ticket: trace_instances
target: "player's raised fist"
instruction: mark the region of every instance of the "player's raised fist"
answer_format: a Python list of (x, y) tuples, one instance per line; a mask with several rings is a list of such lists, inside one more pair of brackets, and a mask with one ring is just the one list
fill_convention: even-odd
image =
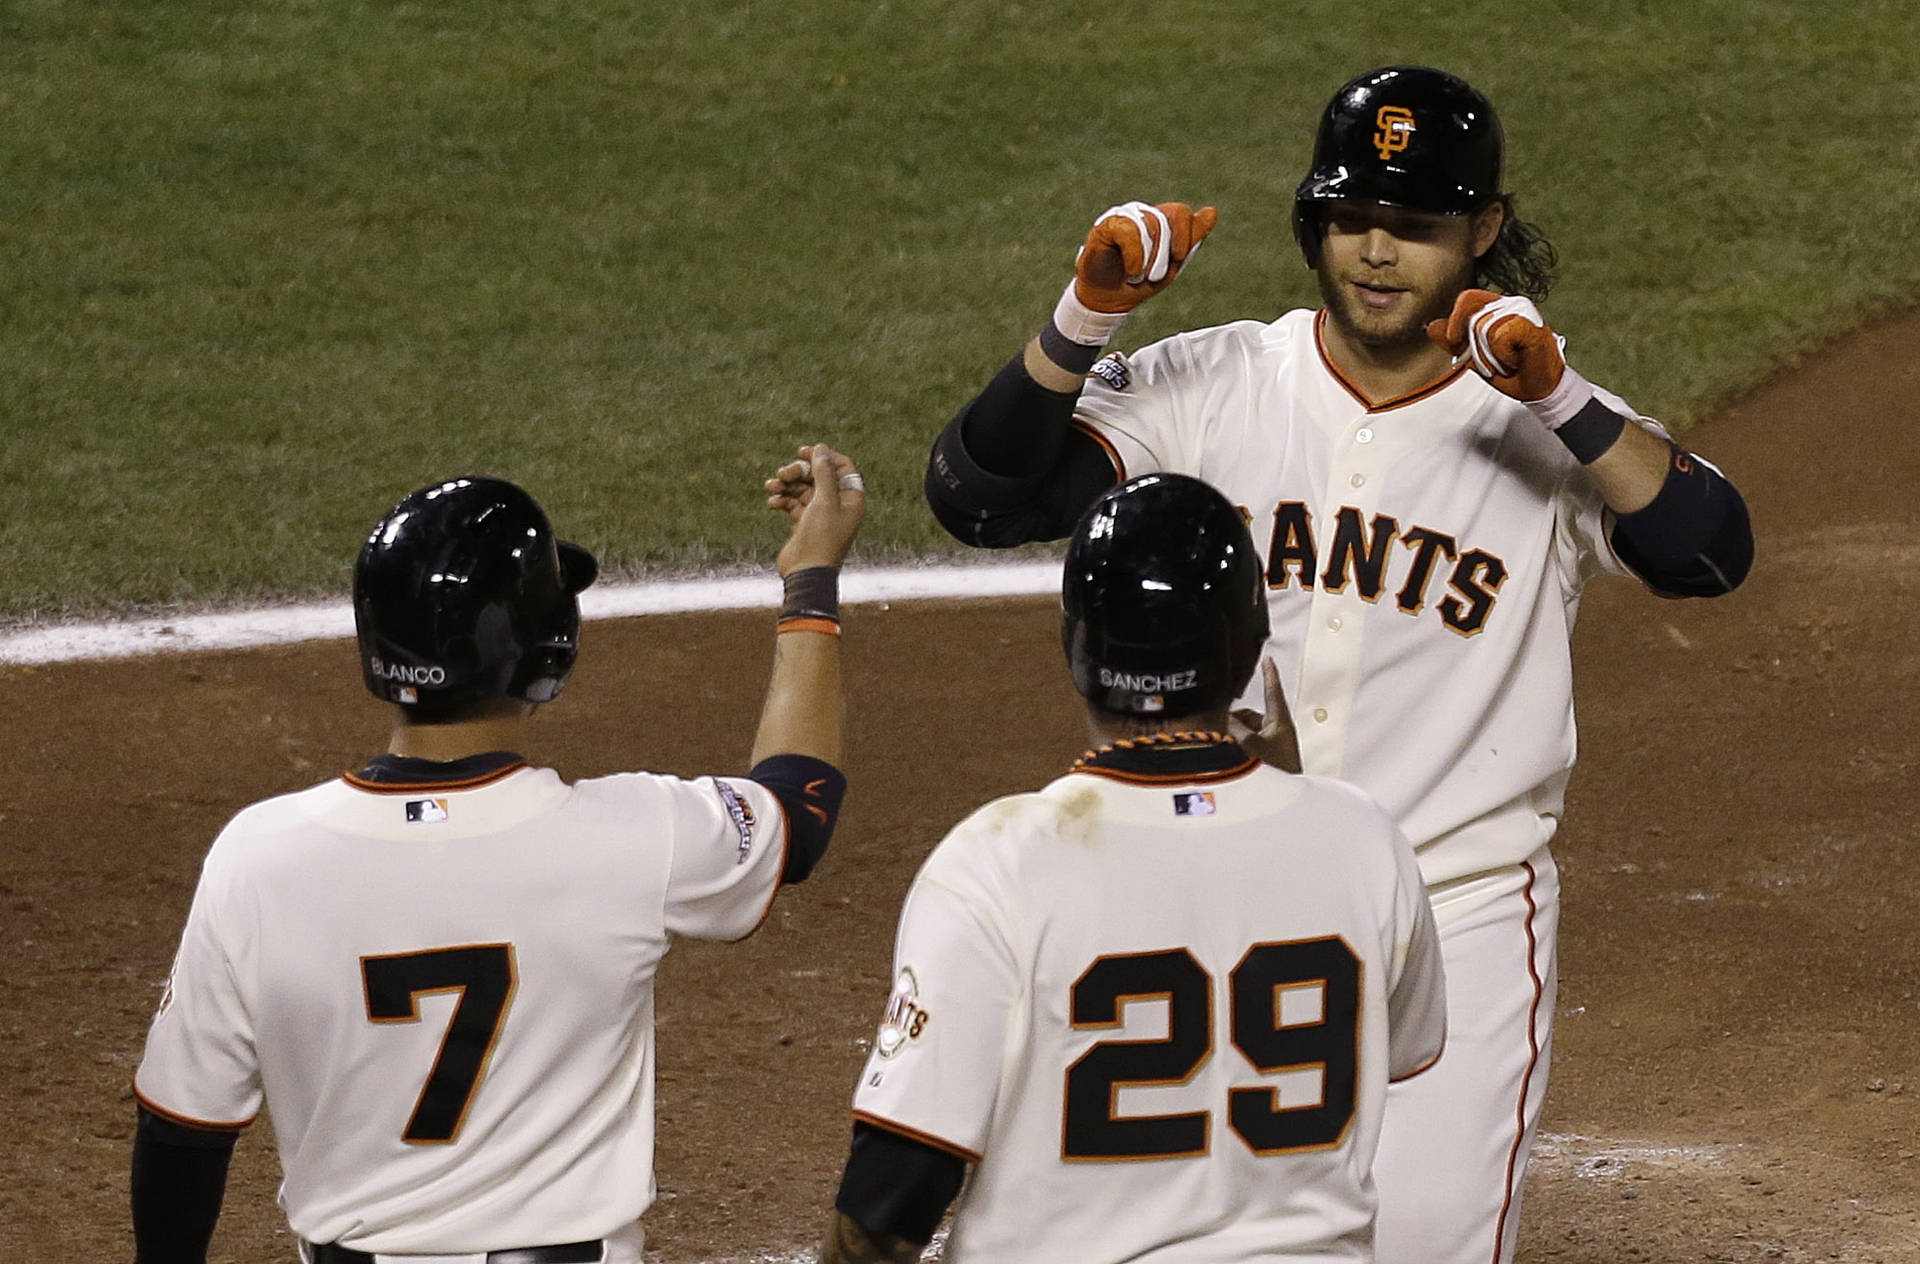
[(837, 567), (842, 564), (866, 515), (866, 498), (863, 478), (851, 459), (823, 444), (801, 445), (798, 459), (781, 466), (764, 484), (768, 508), (787, 514), (792, 525), (791, 535), (777, 557), (777, 571), (781, 575), (812, 567)]
[(1560, 384), (1567, 367), (1562, 348), (1563, 340), (1548, 327), (1535, 303), (1522, 296), (1500, 296), (1488, 290), (1470, 289), (1460, 293), (1450, 316), (1427, 325), (1429, 337), (1459, 360), (1467, 358), (1476, 372), (1501, 392), (1524, 402), (1535, 403), (1546, 400)]
[(1091, 311), (1110, 314), (1127, 313), (1170, 283), (1217, 222), (1218, 211), (1209, 205), (1196, 210), (1181, 202), (1154, 204), (1132, 201), (1109, 208), (1097, 218), (1076, 258), (1075, 297)]

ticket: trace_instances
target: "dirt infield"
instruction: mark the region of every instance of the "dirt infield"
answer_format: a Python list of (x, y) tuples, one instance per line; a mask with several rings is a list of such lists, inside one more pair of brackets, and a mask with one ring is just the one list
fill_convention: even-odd
[[(1520, 1253), (1530, 1261), (1920, 1261), (1920, 828), (1915, 815), (1920, 547), (1913, 471), (1920, 468), (1920, 313), (1851, 336), (1734, 406), (1694, 438), (1745, 489), (1754, 508), (1761, 559), (1746, 589), (1722, 602), (1664, 603), (1616, 583), (1590, 591), (1576, 639), (1582, 755), (1557, 851), (1565, 882), (1559, 1022), (1544, 1140), (1535, 1157)], [(21, 1261), (130, 1259), (124, 1174), (133, 1113), (127, 1086), (208, 841), (238, 806), (344, 770), (384, 745), (384, 714), (361, 692), (351, 648), (335, 644), (54, 668), (0, 668), (10, 769), (0, 796), (0, 1066), (15, 1142), (0, 1148), (0, 1256)], [(893, 918), (912, 872), (948, 826), (983, 799), (1050, 780), (1080, 748), (1082, 735), (1045, 600), (858, 608), (848, 618), (852, 793), (836, 848), (812, 882), (783, 896), (766, 929), (742, 946), (680, 945), (661, 981), (661, 1200), (648, 1216), (651, 1255), (665, 1262), (789, 1259), (816, 1241), (847, 1140), (846, 1101), (884, 997)], [(577, 777), (639, 766), (682, 773), (742, 770), (770, 647), (764, 614), (666, 617), (589, 627), (585, 661), (565, 699), (538, 720), (532, 755)], [(295, 1258), (272, 1197), (278, 1168), (264, 1124), (242, 1142), (213, 1259), (254, 1263)]]

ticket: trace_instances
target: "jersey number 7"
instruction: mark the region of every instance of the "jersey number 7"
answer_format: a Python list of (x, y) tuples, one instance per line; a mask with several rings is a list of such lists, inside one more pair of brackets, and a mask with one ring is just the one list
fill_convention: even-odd
[(368, 1019), (378, 1024), (419, 1022), (418, 997), (451, 991), (459, 995), (443, 1040), (402, 1136), (406, 1142), (418, 1144), (450, 1143), (456, 1139), (493, 1049), (517, 984), (511, 944), (485, 944), (361, 958)]
[[(1231, 1043), (1262, 1076), (1289, 1071), (1319, 1070), (1319, 1102), (1284, 1108), (1274, 1087), (1232, 1087), (1227, 1094), (1228, 1125), (1255, 1154), (1270, 1155), (1333, 1146), (1342, 1139), (1355, 1111), (1361, 962), (1338, 936), (1250, 947), (1230, 976)], [(1169, 1012), (1166, 1038), (1099, 1042), (1073, 1063), (1066, 1074), (1062, 1153), (1067, 1161), (1118, 1161), (1192, 1157), (1208, 1153), (1212, 1118), (1209, 1111), (1150, 1116), (1116, 1114), (1119, 1089), (1188, 1082), (1213, 1051), (1212, 978), (1185, 948), (1099, 958), (1074, 982), (1070, 1015), (1075, 1029), (1121, 1027), (1127, 1001), (1165, 999)], [(1320, 1006), (1313, 1017), (1287, 1017), (1284, 995), (1296, 989), (1317, 991)]]

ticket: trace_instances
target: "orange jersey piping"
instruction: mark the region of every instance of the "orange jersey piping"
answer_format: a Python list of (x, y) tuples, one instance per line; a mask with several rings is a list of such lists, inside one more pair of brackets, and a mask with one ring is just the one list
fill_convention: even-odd
[(970, 1163), (979, 1163), (982, 1157), (979, 1153), (939, 1137), (856, 1108), (852, 1113), (854, 1119), (896, 1134), (952, 1155)]
[(1339, 369), (1328, 354), (1322, 339), (1322, 329), (1328, 313), (1323, 309), (1316, 313), (1314, 324), (1314, 343), (1321, 362), (1325, 369), (1353, 398), (1364, 406), (1369, 413), (1381, 413), (1413, 404), (1442, 390), (1468, 370), (1467, 364), (1463, 363), (1454, 367), (1440, 379), (1406, 394), (1378, 403), (1373, 401)]
[(1104, 450), (1115, 470), (1117, 483), (1124, 482), (1128, 478), (1125, 463), (1114, 444), (1093, 424), (1077, 416), (1072, 419), (1072, 426), (1094, 440)]
[(1500, 1213), (1495, 1228), (1492, 1264), (1499, 1264), (1505, 1225), (1511, 1211), (1514, 1195), (1514, 1178), (1526, 1132), (1526, 1105), (1532, 1077), (1540, 1054), (1537, 1032), (1538, 1009), (1544, 994), (1544, 985), (1535, 962), (1537, 943), (1533, 922), (1538, 909), (1532, 893), (1537, 873), (1530, 862), (1522, 862), (1528, 878), (1523, 891), (1528, 911), (1525, 926), (1527, 942), (1527, 968), (1534, 990), (1528, 1013), (1529, 1062), (1523, 1078), (1516, 1111), (1516, 1134), (1507, 1158), (1505, 1185)]
[(785, 883), (784, 874), (791, 844), (791, 825), (785, 805), (777, 795), (771, 795), (780, 814), (781, 830), (781, 858), (773, 886), (761, 913), (753, 926), (744, 934), (729, 942), (739, 942), (753, 936), (765, 923), (772, 911), (775, 900)]
[(1437, 1064), (1444, 1052), (1444, 1040), (1442, 1050), (1436, 1053), (1425, 1062), (1402, 1075), (1390, 1077), (1389, 1083), (1400, 1083), (1419, 1076)]
[(141, 1092), (136, 1081), (132, 1086), (132, 1092), (137, 1102), (150, 1113), (171, 1122), (204, 1130), (236, 1133), (246, 1128), (257, 1118), (257, 1114), (239, 1122), (225, 1122), (209, 1121), (172, 1111), (158, 1105)]
[(521, 761), (475, 777), (455, 781), (394, 783), (368, 781), (351, 772), (341, 774), (341, 779), (354, 789), (375, 794), (419, 797), (426, 794), (477, 789), (501, 780), (529, 767), (527, 762)]

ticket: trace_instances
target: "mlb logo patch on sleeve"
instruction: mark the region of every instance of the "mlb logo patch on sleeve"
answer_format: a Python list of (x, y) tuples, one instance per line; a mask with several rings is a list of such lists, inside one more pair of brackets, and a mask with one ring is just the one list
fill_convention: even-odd
[(1217, 810), (1213, 793), (1201, 791), (1180, 791), (1173, 794), (1173, 805), (1176, 816), (1187, 817), (1213, 815)]
[(446, 821), (449, 815), (448, 803), (446, 799), (408, 800), (405, 804), (406, 820), (410, 823), (437, 823)]

